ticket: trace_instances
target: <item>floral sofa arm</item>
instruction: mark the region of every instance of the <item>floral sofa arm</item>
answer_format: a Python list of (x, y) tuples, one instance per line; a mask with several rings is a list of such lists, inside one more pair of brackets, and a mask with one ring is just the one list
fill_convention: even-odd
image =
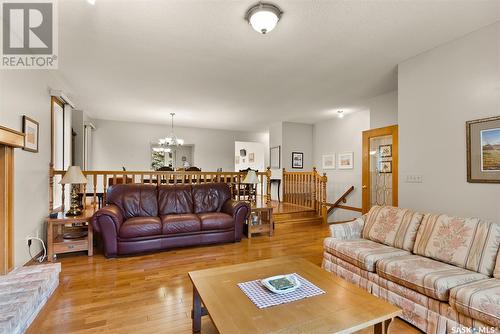
[(334, 224), (330, 225), (331, 237), (335, 239), (344, 240), (353, 239), (357, 239), (361, 238), (366, 216), (364, 215), (352, 221), (347, 223), (338, 224)]

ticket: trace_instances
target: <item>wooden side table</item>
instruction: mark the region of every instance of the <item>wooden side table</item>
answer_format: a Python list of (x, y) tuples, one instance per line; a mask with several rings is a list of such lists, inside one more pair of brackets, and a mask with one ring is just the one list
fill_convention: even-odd
[[(58, 254), (81, 251), (87, 251), (89, 256), (93, 256), (93, 231), (91, 222), (92, 214), (88, 211), (79, 216), (66, 216), (64, 213), (60, 212), (56, 218), (46, 218), (47, 230), (47, 235), (48, 261), (52, 263)], [(73, 228), (79, 228), (87, 231), (87, 235), (83, 237), (74, 239), (64, 239), (63, 236), (66, 226), (70, 226)]]
[[(272, 206), (265, 206), (259, 207), (251, 207), (251, 214), (247, 221), (246, 228), (247, 236), (250, 240), (253, 234), (262, 233), (269, 233), (269, 236), (273, 236), (274, 229), (273, 210)], [(257, 216), (258, 224), (253, 224), (253, 217)]]

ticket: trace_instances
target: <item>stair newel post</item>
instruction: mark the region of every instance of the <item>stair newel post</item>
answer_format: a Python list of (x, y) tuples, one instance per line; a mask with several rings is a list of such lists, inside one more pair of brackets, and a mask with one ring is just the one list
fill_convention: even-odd
[(326, 173), (323, 173), (323, 175), (321, 179), (321, 214), (323, 221), (323, 223), (327, 224), (328, 222), (328, 215), (326, 203), (326, 192), (327, 178)]
[(266, 186), (266, 204), (269, 204), (271, 201), (271, 178), (272, 174), (271, 169), (270, 167), (267, 167), (266, 174), (266, 181), (267, 185)]

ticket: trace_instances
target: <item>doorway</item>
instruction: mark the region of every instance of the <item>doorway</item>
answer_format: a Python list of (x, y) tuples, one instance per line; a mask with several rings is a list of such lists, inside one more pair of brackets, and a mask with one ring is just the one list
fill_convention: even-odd
[(385, 205), (398, 206), (398, 125), (392, 125), (387, 127), (364, 131), (363, 136), (362, 152), (363, 156), (362, 167), (362, 212), (367, 213), (373, 205)]

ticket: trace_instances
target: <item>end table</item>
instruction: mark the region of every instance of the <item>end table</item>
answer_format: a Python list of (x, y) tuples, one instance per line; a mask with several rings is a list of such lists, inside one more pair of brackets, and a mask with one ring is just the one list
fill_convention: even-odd
[[(59, 212), (57, 218), (46, 218), (47, 230), (47, 235), (48, 261), (52, 263), (58, 254), (81, 251), (87, 251), (89, 256), (93, 256), (93, 233), (91, 221), (92, 213), (85, 211), (79, 216), (66, 216), (63, 212)], [(82, 231), (87, 231), (86, 235), (79, 238), (71, 239), (65, 239), (63, 238), (65, 226), (71, 225), (72, 229), (78, 229)]]
[[(264, 204), (263, 206), (257, 206), (259, 207), (252, 206), (250, 216), (247, 221), (246, 228), (247, 236), (250, 240), (253, 234), (262, 233), (269, 233), (269, 236), (273, 236), (274, 229), (273, 210), (272, 206), (268, 206)], [(257, 217), (256, 219), (257, 223), (254, 225), (252, 217)]]

